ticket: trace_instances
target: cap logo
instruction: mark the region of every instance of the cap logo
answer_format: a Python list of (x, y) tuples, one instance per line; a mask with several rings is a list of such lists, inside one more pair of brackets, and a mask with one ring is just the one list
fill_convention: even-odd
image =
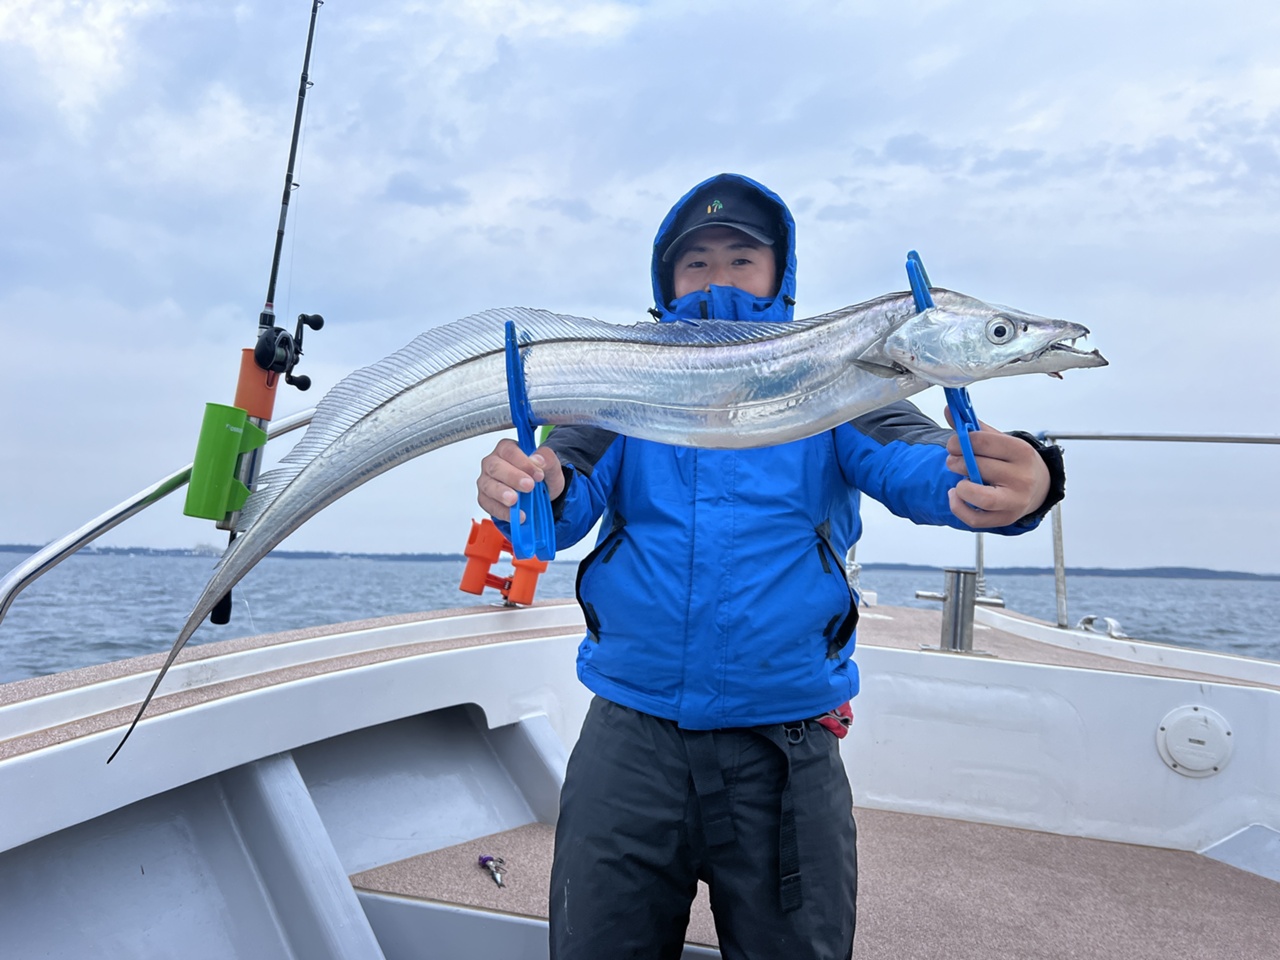
[(710, 214), (717, 212), (723, 209), (723, 205), (721, 201), (717, 200), (713, 200), (707, 207), (707, 213)]

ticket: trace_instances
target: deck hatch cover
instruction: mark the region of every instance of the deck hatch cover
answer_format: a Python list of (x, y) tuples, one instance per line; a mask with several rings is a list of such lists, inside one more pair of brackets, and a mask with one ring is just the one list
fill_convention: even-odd
[(1185, 705), (1170, 711), (1160, 722), (1156, 736), (1156, 745), (1161, 757), (1170, 768), (1181, 775), (1194, 778), (1210, 777), (1219, 772), (1229, 760), (1233, 749), (1232, 732), (1224, 718), (1214, 710), (1202, 705)]

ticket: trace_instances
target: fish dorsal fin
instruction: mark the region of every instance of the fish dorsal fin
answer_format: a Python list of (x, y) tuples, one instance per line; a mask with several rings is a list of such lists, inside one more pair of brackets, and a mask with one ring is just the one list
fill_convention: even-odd
[(766, 339), (790, 333), (827, 318), (775, 323), (712, 320), (693, 323), (645, 323), (624, 325), (527, 308), (513, 307), (493, 309), (426, 331), (397, 352), (344, 378), (323, 397), (304, 436), (276, 467), (263, 473), (241, 511), (237, 532), (247, 531), (303, 468), (368, 413), (426, 379), (464, 361), (503, 350), (505, 323), (514, 321), (521, 344), (561, 340), (588, 340), (695, 346), (709, 346)]
[(236, 529), (241, 532), (250, 528), (266, 508), (311, 461), (365, 415), (417, 383), (457, 363), (503, 348), (503, 331), (506, 320), (514, 320), (520, 329), (554, 327), (561, 317), (546, 311), (520, 308), (495, 309), (423, 332), (401, 349), (375, 363), (352, 372), (330, 389), (317, 406), (312, 421), (302, 438), (276, 467), (262, 474), (242, 510)]

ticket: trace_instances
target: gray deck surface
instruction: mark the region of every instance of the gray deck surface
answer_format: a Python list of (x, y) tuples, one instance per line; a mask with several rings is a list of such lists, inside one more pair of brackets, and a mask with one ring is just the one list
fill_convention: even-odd
[[(1280, 885), (1195, 854), (893, 812), (859, 809), (859, 917), (855, 960), (1067, 960), (1266, 960), (1280, 956)], [(545, 918), (553, 835), (551, 826), (536, 823), (352, 875), (358, 889)], [(703, 888), (687, 931), (689, 942), (716, 945), (714, 927)], [(500, 890), (477, 861), (483, 853), (507, 860), (506, 886)]]
[[(1229, 678), (1154, 664), (1131, 661), (1031, 640), (998, 629), (974, 624), (973, 648), (990, 654), (996, 659), (1123, 673), (1193, 680), (1274, 689), (1280, 689), (1271, 684)], [(941, 631), (941, 614), (940, 610), (897, 607), (871, 607), (862, 609), (857, 629), (858, 646), (876, 646), (918, 650), (922, 644), (937, 648)], [(1010, 616), (1033, 622), (1039, 621), (1010, 612)]]

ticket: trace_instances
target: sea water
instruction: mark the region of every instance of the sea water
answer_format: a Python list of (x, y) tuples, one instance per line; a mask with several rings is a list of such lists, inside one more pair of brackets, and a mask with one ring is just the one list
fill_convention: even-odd
[[(79, 554), (71, 557), (21, 593), (0, 625), (0, 683), (143, 654), (167, 651), (213, 569), (214, 559), (201, 557)], [(197, 643), (384, 615), (491, 604), (501, 599), (494, 590), (478, 597), (458, 591), (464, 561), (398, 561), (361, 558), (301, 559), (267, 557), (234, 590), (232, 622), (221, 626), (203, 623), (191, 641)], [(1116, 618), (1126, 634), (1139, 638), (1280, 661), (1280, 581), (1260, 581), (1078, 576), (1068, 580), (1069, 621), (1074, 624), (1087, 614)], [(915, 590), (942, 591), (943, 572), (865, 569), (860, 576), (861, 587), (876, 593), (880, 604), (938, 608), (938, 603), (915, 599)], [(1053, 576), (987, 574), (987, 587), (1003, 596), (1009, 608), (1053, 623), (1057, 619)], [(539, 581), (537, 599), (573, 598), (576, 564), (554, 562)], [(21, 553), (0, 553), (0, 570), (25, 560)]]

